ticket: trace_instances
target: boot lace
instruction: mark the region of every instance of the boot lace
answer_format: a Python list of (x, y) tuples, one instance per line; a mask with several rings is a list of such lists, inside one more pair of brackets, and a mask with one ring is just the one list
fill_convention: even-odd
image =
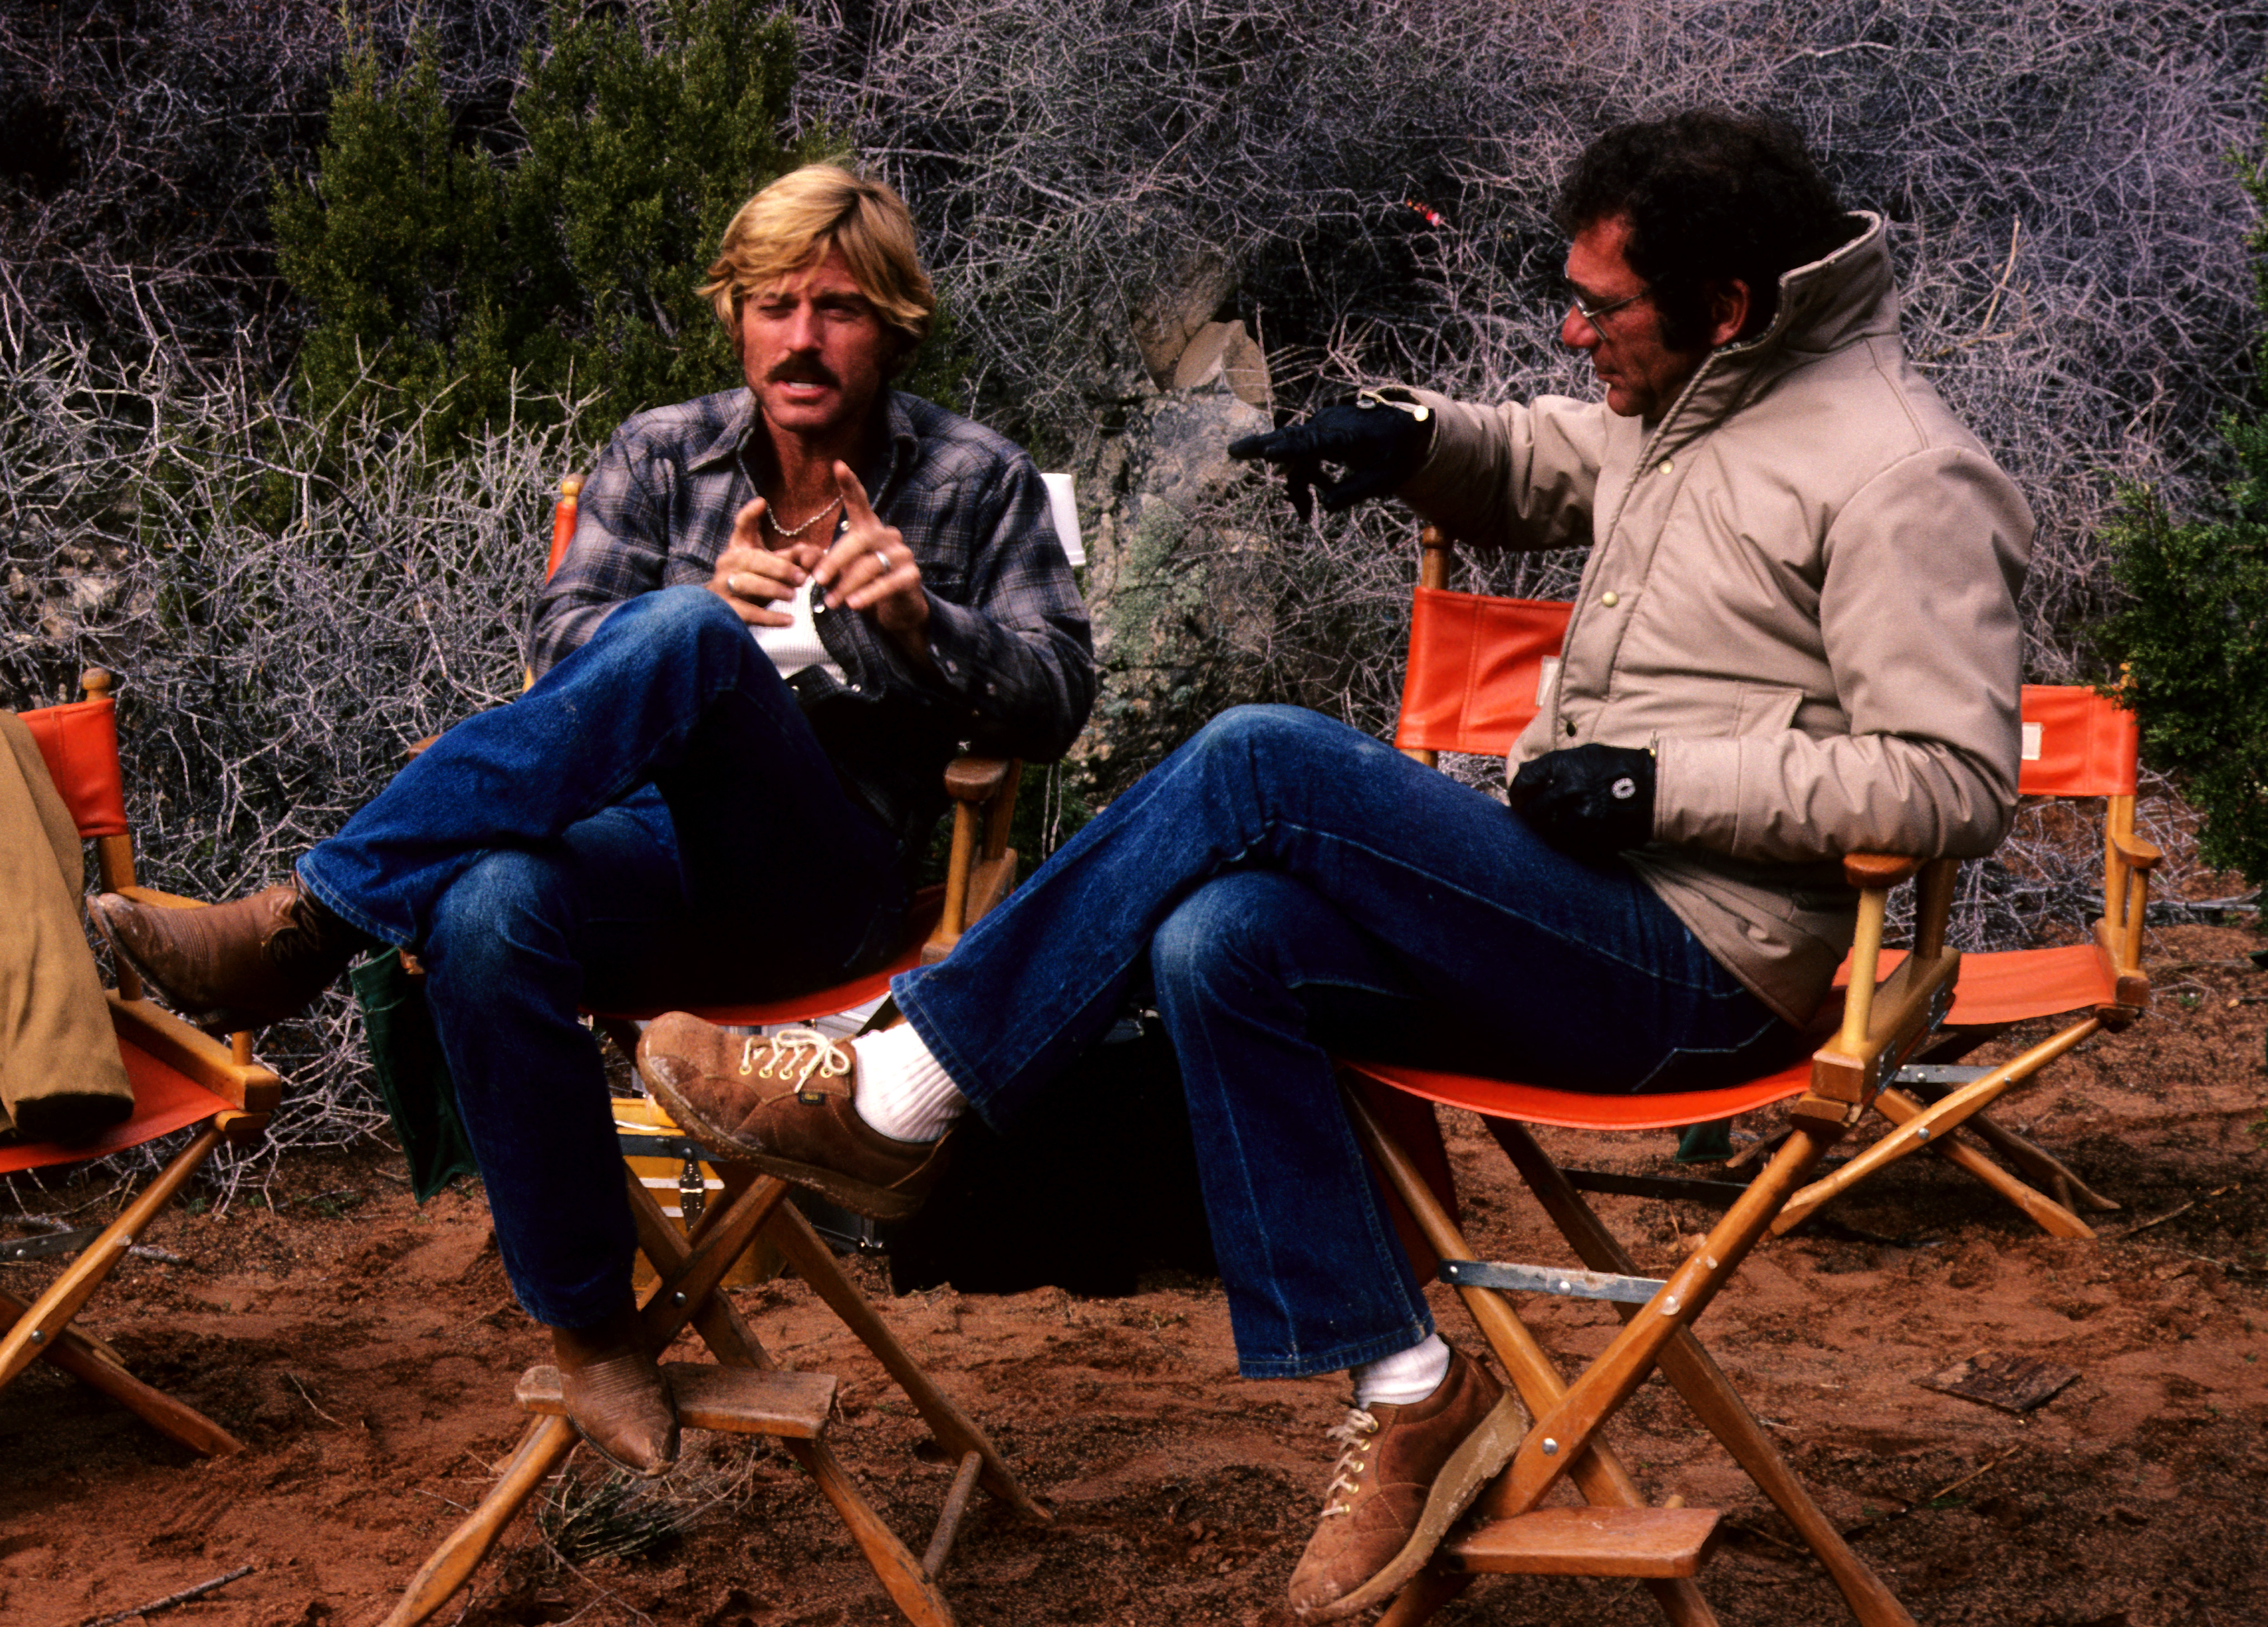
[(824, 1079), (850, 1074), (854, 1057), (850, 1048), (810, 1027), (786, 1027), (769, 1037), (750, 1035), (745, 1041), (739, 1070), (740, 1075), (789, 1082), (799, 1088), (814, 1077)]
[[(1322, 1518), (1351, 1513), (1354, 1498), (1359, 1491), (1361, 1475), (1367, 1466), (1367, 1454), (1381, 1427), (1373, 1414), (1359, 1407), (1351, 1409), (1344, 1420), (1327, 1432), (1328, 1438), (1342, 1443), (1341, 1454), (1335, 1467), (1333, 1478), (1326, 1489)], [(1344, 1500), (1338, 1500), (1342, 1491), (1346, 1494)]]

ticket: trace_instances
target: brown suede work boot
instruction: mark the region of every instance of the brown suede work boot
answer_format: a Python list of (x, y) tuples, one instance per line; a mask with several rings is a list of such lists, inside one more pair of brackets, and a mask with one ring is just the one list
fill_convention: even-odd
[(309, 1006), (357, 953), (376, 941), (326, 909), (294, 881), (215, 907), (175, 909), (132, 902), (115, 894), (102, 894), (90, 903), (88, 911), (115, 952), (175, 1009), (197, 1025), (222, 1032), (249, 1028), (292, 1017)]
[(651, 1479), (666, 1473), (678, 1459), (680, 1426), (666, 1381), (644, 1343), (636, 1310), (630, 1307), (592, 1329), (552, 1329), (554, 1346), (565, 1410), (587, 1445), (609, 1464), (630, 1475)]
[(1461, 1351), (1453, 1351), (1449, 1371), (1433, 1394), (1417, 1402), (1353, 1409), (1330, 1435), (1344, 1443), (1319, 1524), (1293, 1573), (1289, 1597), (1293, 1618), (1305, 1623), (1334, 1621), (1384, 1604), (1425, 1566), (1447, 1530), (1515, 1454), (1526, 1430), (1526, 1415), (1517, 1397)]
[(746, 1162), (865, 1216), (885, 1220), (904, 1218), (917, 1210), (942, 1173), (949, 1135), (935, 1142), (907, 1142), (883, 1136), (858, 1117), (853, 1102), (857, 1063), (853, 1042), (831, 1040), (810, 1028), (790, 1028), (769, 1039), (735, 1035), (688, 1013), (674, 1012), (651, 1022), (636, 1049), (637, 1068), (650, 1091), (686, 1132), (726, 1160)]

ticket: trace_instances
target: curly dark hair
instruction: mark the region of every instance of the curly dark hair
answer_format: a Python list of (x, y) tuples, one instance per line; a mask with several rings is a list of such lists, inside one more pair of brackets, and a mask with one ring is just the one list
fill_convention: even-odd
[(1762, 332), (1776, 313), (1780, 275), (1824, 255), (1852, 235), (1850, 221), (1793, 127), (1775, 118), (1705, 107), (1612, 128), (1588, 144), (1564, 181), (1553, 210), (1556, 224), (1571, 237), (1599, 221), (1626, 217), (1631, 228), (1624, 251), (1633, 271), (1646, 281), (1662, 320), (1664, 342), (1676, 349), (1697, 349), (1708, 342), (1708, 286), (1738, 278), (1750, 290), (1750, 311), (1742, 338)]

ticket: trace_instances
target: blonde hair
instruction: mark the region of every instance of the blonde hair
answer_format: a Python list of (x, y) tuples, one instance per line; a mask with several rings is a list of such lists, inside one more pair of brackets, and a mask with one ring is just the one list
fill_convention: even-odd
[(748, 298), (840, 251), (850, 273), (883, 321), (903, 339), (902, 357), (908, 357), (929, 331), (936, 301), (931, 282), (919, 262), (909, 210), (892, 188), (832, 164), (806, 165), (773, 181), (742, 205), (725, 228), (718, 256), (698, 293), (711, 300), (719, 320), (737, 338), (740, 306)]

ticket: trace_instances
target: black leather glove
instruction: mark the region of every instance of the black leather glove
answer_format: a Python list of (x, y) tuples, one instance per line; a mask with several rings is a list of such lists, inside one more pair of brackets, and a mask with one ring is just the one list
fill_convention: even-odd
[[(1430, 449), (1433, 427), (1430, 409), (1403, 405), (1366, 395), (1357, 402), (1325, 408), (1300, 424), (1233, 441), (1226, 450), (1233, 459), (1265, 460), (1284, 467), (1290, 499), (1303, 523), (1312, 516), (1311, 488), (1318, 488), (1323, 509), (1336, 512), (1365, 499), (1390, 493), (1418, 469)], [(1322, 473), (1325, 462), (1339, 465), (1343, 476), (1333, 482)]]
[(1656, 784), (1655, 760), (1651, 751), (1594, 743), (1546, 754), (1522, 765), (1512, 781), (1509, 801), (1541, 838), (1557, 850), (1585, 862), (1600, 863), (1622, 851), (1644, 845), (1652, 837)]

